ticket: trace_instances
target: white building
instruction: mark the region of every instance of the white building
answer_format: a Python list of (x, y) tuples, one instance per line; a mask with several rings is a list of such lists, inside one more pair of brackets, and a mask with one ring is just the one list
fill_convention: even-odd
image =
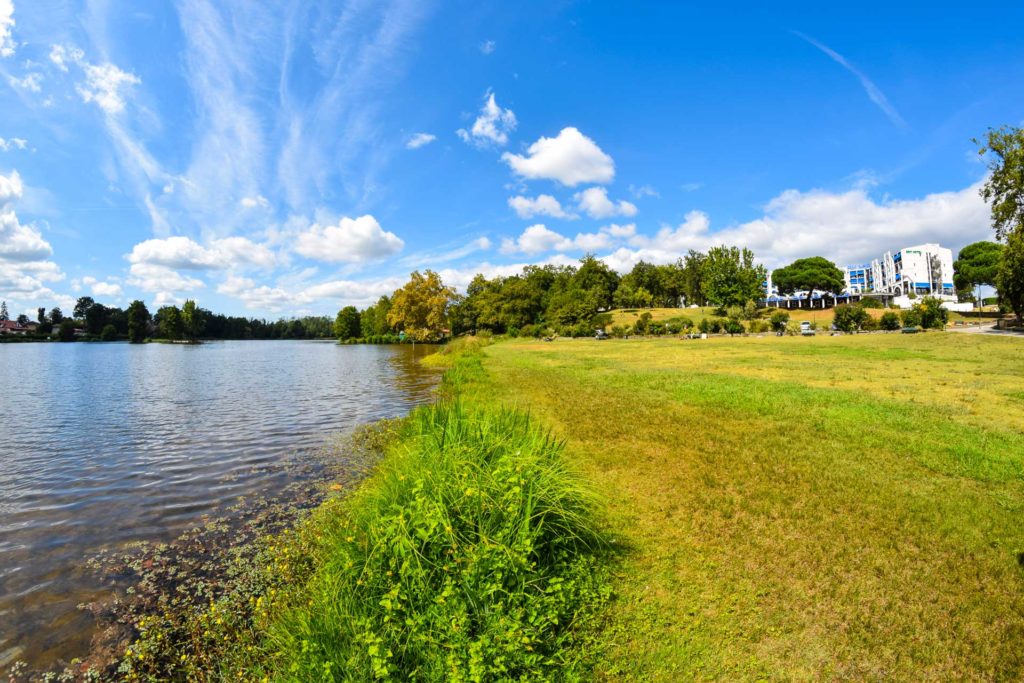
[(913, 294), (917, 296), (935, 296), (955, 303), (956, 297), (953, 282), (953, 256), (951, 250), (936, 244), (924, 244), (886, 253), (869, 264), (847, 267), (845, 271), (846, 292), (852, 294), (869, 292), (890, 294), (901, 298)]

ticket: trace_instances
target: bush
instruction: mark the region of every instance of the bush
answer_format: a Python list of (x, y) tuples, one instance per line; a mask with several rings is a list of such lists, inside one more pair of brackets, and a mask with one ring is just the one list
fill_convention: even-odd
[(744, 306), (742, 316), (744, 320), (753, 320), (759, 317), (759, 313), (756, 304), (753, 300), (748, 300)]
[(764, 333), (771, 330), (771, 326), (768, 321), (757, 319), (753, 319), (748, 324), (748, 331), (751, 333)]
[(522, 327), (520, 331), (520, 336), (523, 337), (540, 338), (542, 336), (542, 330), (541, 326), (533, 324), (527, 324)]
[(924, 298), (914, 307), (920, 311), (921, 319), (921, 327), (928, 329), (944, 329), (948, 322), (949, 314), (948, 310), (942, 307), (942, 302), (939, 298), (929, 296)]
[(117, 338), (117, 330), (112, 324), (108, 324), (102, 328), (100, 335), (100, 340), (106, 342), (115, 341)]
[(788, 312), (780, 310), (776, 310), (770, 316), (769, 321), (772, 329), (776, 332), (785, 332), (790, 319), (790, 316)]
[(846, 304), (842, 304), (834, 307), (834, 313), (833, 324), (837, 330), (849, 333), (855, 332), (860, 329), (866, 318), (870, 317), (868, 313), (862, 308), (858, 306)]
[(784, 333), (787, 336), (799, 336), (801, 333), (801, 328), (799, 323), (795, 321), (788, 321), (785, 326)]
[(346, 680), (543, 680), (566, 677), (579, 659), (567, 654), (608, 597), (607, 574), (597, 560), (605, 545), (594, 519), (589, 495), (562, 464), (562, 445), (515, 410), (469, 412), (456, 403), (423, 408), (414, 415), (407, 435), (364, 488), (332, 508), (321, 509), (305, 529), (315, 568), (308, 582), (268, 605), (268, 651), (279, 653), (265, 673), (274, 680), (334, 680), (335, 673)]
[(649, 333), (649, 329), (652, 323), (652, 314), (649, 312), (642, 313), (634, 324), (634, 328), (637, 334), (645, 335)]
[(731, 319), (738, 320), (743, 317), (744, 313), (744, 309), (738, 306), (730, 306), (725, 310), (725, 314), (727, 318)]
[(738, 334), (743, 334), (745, 331), (744, 325), (737, 319), (729, 318), (724, 323), (722, 327), (723, 331), (727, 333), (731, 336)]
[(623, 338), (630, 334), (631, 328), (630, 326), (616, 325), (611, 328), (610, 333), (612, 337), (619, 338)]
[(711, 320), (708, 318), (702, 318), (697, 327), (698, 331), (705, 334), (709, 333), (711, 330)]
[(877, 299), (869, 297), (864, 297), (866, 298), (862, 298), (858, 305), (866, 309), (881, 309), (885, 306)]
[(506, 331), (507, 336), (512, 338), (516, 338), (520, 336), (520, 329), (515, 326), (510, 326)]
[(69, 319), (65, 319), (61, 323), (58, 329), (57, 336), (60, 342), (72, 342), (75, 338), (75, 326), (73, 321)]
[(915, 307), (901, 312), (900, 316), (903, 327), (921, 327), (922, 321), (920, 312), (915, 305)]
[(864, 319), (860, 328), (865, 331), (877, 331), (880, 327), (879, 320), (872, 315), (867, 314)]
[(879, 325), (882, 330), (893, 331), (900, 329), (901, 325), (900, 316), (894, 311), (890, 310), (883, 313), (879, 321)]

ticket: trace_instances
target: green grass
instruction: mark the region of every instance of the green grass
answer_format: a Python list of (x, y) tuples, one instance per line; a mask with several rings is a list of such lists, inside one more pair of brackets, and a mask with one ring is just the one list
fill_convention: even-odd
[(1024, 345), (1017, 339), (932, 333), (918, 336), (862, 335), (845, 337), (532, 343), (516, 342), (487, 347), (482, 363), (465, 377), (461, 388), (467, 402), (520, 405), (566, 440), (571, 464), (587, 475), (608, 503), (609, 533), (631, 549), (617, 568), (614, 602), (600, 639), (604, 648), (594, 676), (606, 680), (874, 680), (1020, 679), (1024, 674), (1024, 571), (1017, 559), (1024, 550), (1024, 406), (1021, 397)]

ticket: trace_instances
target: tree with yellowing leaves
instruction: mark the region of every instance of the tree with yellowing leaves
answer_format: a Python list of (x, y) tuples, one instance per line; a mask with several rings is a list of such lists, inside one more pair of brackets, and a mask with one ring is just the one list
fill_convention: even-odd
[(394, 293), (387, 316), (388, 322), (393, 328), (404, 333), (415, 341), (422, 342), (438, 341), (442, 338), (447, 327), (447, 316), (449, 307), (456, 298), (455, 289), (444, 285), (439, 275), (435, 271), (427, 270), (422, 274), (418, 271), (413, 272), (408, 283)]

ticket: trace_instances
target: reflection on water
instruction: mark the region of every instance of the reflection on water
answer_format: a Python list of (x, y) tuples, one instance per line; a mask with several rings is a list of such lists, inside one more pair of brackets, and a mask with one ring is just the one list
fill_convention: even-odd
[(91, 620), (75, 606), (109, 595), (82, 565), (91, 552), (139, 540), (170, 540), (205, 515), (249, 495), (274, 492), (293, 476), (283, 467), (289, 455), (311, 451), (329, 435), (375, 419), (400, 415), (429, 399), (438, 375), (416, 362), (432, 348), (421, 346), (340, 346), (330, 343), (280, 341), (211, 343), (198, 346), (103, 344), (0, 344), (0, 611), (0, 670), (17, 658), (37, 666), (82, 653), (89, 641)]

